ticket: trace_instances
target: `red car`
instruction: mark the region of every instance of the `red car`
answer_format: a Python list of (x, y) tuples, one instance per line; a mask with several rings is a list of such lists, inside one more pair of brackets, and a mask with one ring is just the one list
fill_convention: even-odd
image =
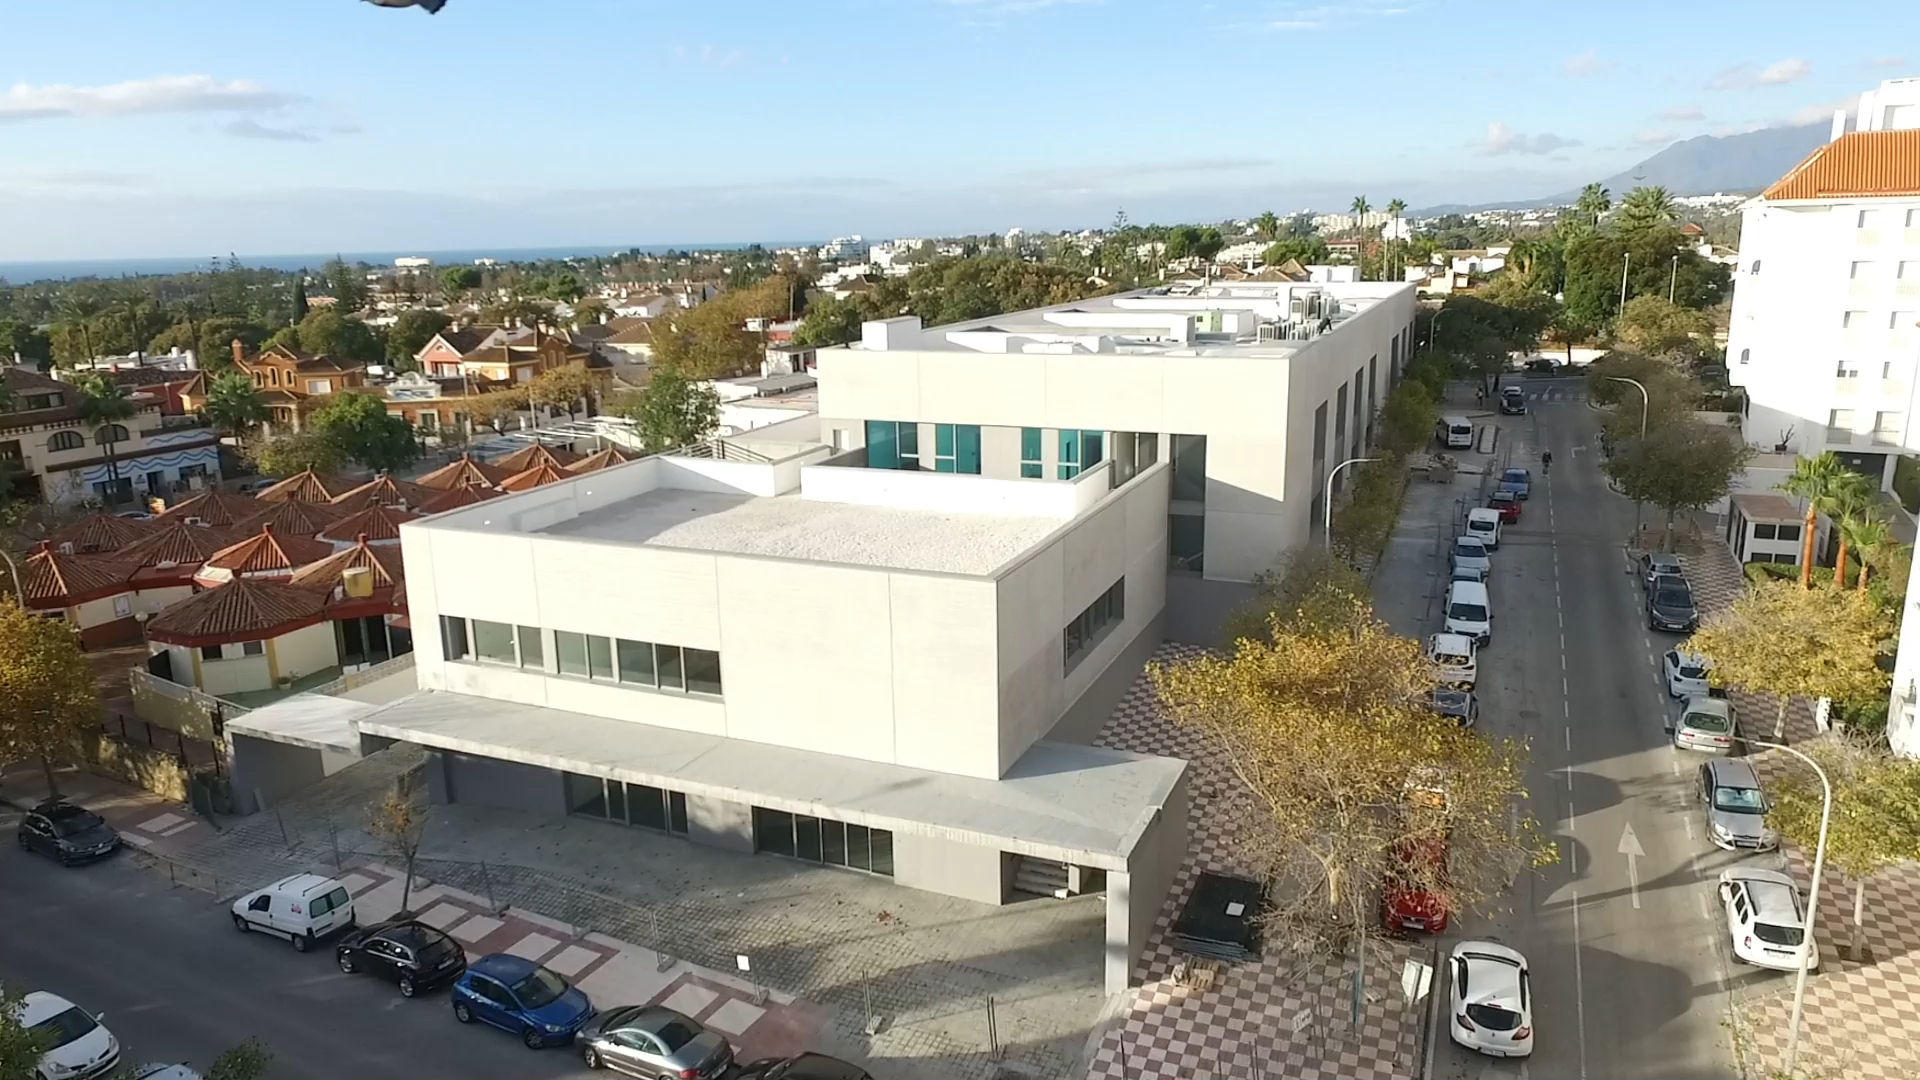
[[(1449, 912), (1443, 899), (1423, 889), (1403, 881), (1388, 883), (1383, 893), (1383, 920), (1387, 929), (1394, 932), (1409, 931), (1439, 934), (1446, 931), (1449, 921)], [(1405, 843), (1399, 851), (1399, 860), (1405, 864), (1424, 864), (1427, 868), (1444, 867), (1447, 851), (1445, 841), (1437, 839), (1427, 839)]]
[(1488, 499), (1488, 507), (1499, 511), (1504, 525), (1517, 522), (1521, 515), (1522, 504), (1514, 492), (1503, 489), (1492, 494)]

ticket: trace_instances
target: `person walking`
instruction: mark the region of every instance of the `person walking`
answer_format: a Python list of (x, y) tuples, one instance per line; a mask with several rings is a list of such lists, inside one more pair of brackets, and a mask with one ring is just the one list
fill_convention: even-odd
[(1543, 474), (1550, 473), (1553, 456), (1550, 450), (1542, 453), (1541, 457), (1543, 468)]

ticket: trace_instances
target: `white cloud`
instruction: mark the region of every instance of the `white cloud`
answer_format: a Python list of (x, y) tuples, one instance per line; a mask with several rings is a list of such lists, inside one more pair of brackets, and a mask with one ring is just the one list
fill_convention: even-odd
[(1262, 24), (1269, 31), (1290, 32), (1343, 27), (1361, 22), (1396, 17), (1415, 10), (1421, 5), (1415, 0), (1336, 0), (1314, 4), (1294, 3), (1283, 7), (1276, 16)]
[(1797, 81), (1807, 76), (1811, 70), (1810, 63), (1800, 58), (1787, 58), (1756, 71), (1748, 64), (1742, 64), (1723, 69), (1715, 74), (1708, 84), (1710, 88), (1720, 90), (1743, 89), (1761, 86), (1783, 85)]
[(1501, 121), (1489, 122), (1483, 138), (1469, 145), (1482, 156), (1529, 155), (1547, 155), (1562, 149), (1581, 145), (1580, 140), (1566, 138), (1550, 133), (1542, 133), (1530, 136), (1513, 130)]
[(1569, 58), (1562, 65), (1564, 74), (1575, 77), (1599, 74), (1613, 67), (1613, 63), (1599, 57), (1596, 49), (1590, 48), (1583, 52)]
[(1674, 141), (1676, 137), (1671, 131), (1654, 129), (1642, 131), (1634, 135), (1633, 142), (1640, 146), (1663, 146)]
[(1836, 101), (1812, 104), (1796, 110), (1784, 117), (1764, 125), (1769, 127), (1788, 126), (1799, 126), (1817, 123), (1829, 122), (1836, 111), (1844, 110), (1851, 114), (1856, 113), (1860, 95), (1855, 94)]
[(223, 133), (235, 137), (268, 141), (299, 142), (316, 142), (319, 138), (309, 131), (301, 128), (282, 128), (263, 125), (248, 117), (239, 117), (222, 125), (220, 129)]
[(36, 86), (19, 82), (0, 94), (0, 122), (58, 118), (200, 112), (255, 112), (279, 109), (297, 100), (295, 96), (271, 90), (251, 80), (218, 80), (206, 75), (166, 76), (91, 87), (51, 84)]
[(1866, 66), (1877, 68), (1900, 68), (1906, 66), (1906, 59), (1902, 56), (1889, 55), (1870, 58), (1866, 62)]
[(1679, 105), (1662, 110), (1659, 115), (1663, 119), (1678, 121), (1698, 121), (1704, 119), (1705, 115), (1704, 110), (1696, 105)]

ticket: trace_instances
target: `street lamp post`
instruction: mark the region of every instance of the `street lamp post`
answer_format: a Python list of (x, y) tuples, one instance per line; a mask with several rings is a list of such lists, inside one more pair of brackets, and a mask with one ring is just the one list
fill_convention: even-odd
[[(1796, 757), (1814, 770), (1820, 779), (1823, 791), (1823, 804), (1812, 869), (1807, 909), (1803, 925), (1803, 948), (1811, 952), (1816, 949), (1815, 927), (1833, 798), (1829, 778), (1821, 767), (1805, 753), (1783, 744), (1747, 739), (1748, 745), (1784, 751)], [(1787, 1048), (1785, 1056), (1784, 1075), (1794, 1076), (1808, 974), (1808, 965), (1804, 956), (1796, 977)]]
[[(1608, 376), (1609, 380), (1630, 384), (1640, 391), (1643, 399), (1643, 408), (1640, 437), (1643, 442), (1646, 437), (1650, 404), (1650, 399), (1646, 387), (1639, 381), (1624, 377)], [(1643, 503), (1636, 498), (1636, 520), (1635, 543), (1639, 541), (1642, 524)]]
[(1436, 310), (1429, 324), (1429, 336), (1426, 343), (1426, 348), (1429, 352), (1433, 349), (1434, 340), (1438, 322), (1445, 313), (1444, 309)]
[(1624, 253), (1620, 295), (1620, 308), (1623, 313), (1627, 297), (1628, 279), (1631, 257), (1631, 251)]
[(1325, 548), (1330, 551), (1331, 547), (1331, 519), (1333, 507), (1333, 484), (1339, 472), (1346, 467), (1357, 464), (1382, 460), (1376, 457), (1358, 457), (1342, 461), (1329, 471), (1326, 483), (1323, 527)]

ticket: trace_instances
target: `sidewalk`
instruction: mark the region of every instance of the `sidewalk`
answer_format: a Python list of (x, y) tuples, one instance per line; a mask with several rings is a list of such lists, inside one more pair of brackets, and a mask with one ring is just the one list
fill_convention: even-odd
[[(133, 848), (163, 856), (182, 851), (200, 842), (213, 832), (207, 822), (189, 809), (113, 779), (69, 767), (57, 770), (58, 785), (63, 797), (97, 812), (122, 835), (125, 842)], [(0, 802), (24, 811), (46, 799), (45, 777), (36, 763), (16, 763), (0, 773)]]

